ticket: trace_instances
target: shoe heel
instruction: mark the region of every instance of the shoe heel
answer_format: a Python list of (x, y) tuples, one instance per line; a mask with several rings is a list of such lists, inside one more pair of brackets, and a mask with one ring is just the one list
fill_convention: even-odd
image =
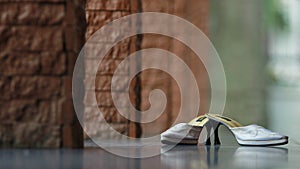
[(212, 128), (210, 122), (207, 122), (205, 126), (206, 132), (206, 140), (205, 145), (211, 145), (211, 141), (210, 136), (211, 130)]
[(213, 132), (214, 132), (214, 145), (221, 145), (221, 142), (219, 138), (219, 133), (218, 135), (219, 131), (220, 123), (218, 123), (217, 125), (216, 123), (216, 127)]
[(210, 144), (208, 145), (211, 145), (211, 141), (210, 136), (211, 130), (214, 134), (214, 144), (212, 145), (220, 145), (221, 143), (219, 136), (218, 132), (219, 133), (218, 129), (219, 131), (220, 123), (218, 122), (211, 121), (209, 122), (210, 124), (208, 125), (210, 130), (209, 131), (207, 134), (207, 138), (209, 138)]

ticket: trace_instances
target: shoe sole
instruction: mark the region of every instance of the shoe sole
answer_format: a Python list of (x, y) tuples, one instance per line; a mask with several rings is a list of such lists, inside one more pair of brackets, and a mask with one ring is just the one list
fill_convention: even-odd
[(174, 139), (163, 137), (162, 136), (161, 141), (163, 144), (180, 144), (193, 145), (198, 144), (198, 140), (188, 139)]
[(238, 144), (242, 145), (243, 146), (275, 146), (288, 144), (288, 140), (287, 138), (285, 139), (274, 140), (262, 141), (247, 141), (239, 140), (237, 139)]

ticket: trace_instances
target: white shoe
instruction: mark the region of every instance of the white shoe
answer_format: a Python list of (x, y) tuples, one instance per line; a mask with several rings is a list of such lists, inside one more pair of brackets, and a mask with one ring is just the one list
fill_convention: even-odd
[(200, 133), (202, 129), (202, 127), (192, 126), (186, 123), (179, 123), (165, 131), (166, 132), (161, 133), (161, 142), (165, 144), (197, 144)]
[(221, 124), (227, 127), (233, 134), (240, 145), (255, 146), (263, 146), (280, 145), (287, 144), (288, 142), (288, 137), (271, 131), (261, 126), (253, 124), (247, 126), (243, 126), (237, 122), (227, 117), (222, 116), (217, 114), (206, 114), (206, 117), (210, 119), (208, 120), (212, 123), (216, 123), (216, 131), (214, 132), (218, 132), (218, 128), (220, 124)]
[(207, 117), (204, 115), (202, 115), (195, 118), (188, 123), (179, 123), (165, 131), (166, 132), (161, 133), (161, 142), (165, 144), (196, 144), (198, 143), (198, 139), (201, 131), (204, 126), (208, 121)]

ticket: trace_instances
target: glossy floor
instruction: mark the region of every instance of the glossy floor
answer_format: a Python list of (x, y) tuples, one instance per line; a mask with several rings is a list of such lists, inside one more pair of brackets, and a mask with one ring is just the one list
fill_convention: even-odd
[[(270, 168), (300, 169), (300, 146), (291, 143), (290, 145), (281, 147), (244, 147), (235, 145), (233, 146), (226, 145), (218, 146), (189, 146), (179, 145), (164, 153), (153, 157), (140, 159), (128, 158), (117, 156), (106, 151), (100, 148), (86, 148), (81, 150), (63, 149), (0, 149), (0, 169), (19, 168), (71, 168), (79, 168), (90, 169), (94, 168), (109, 169), (139, 169), (137, 168), (148, 169), (160, 168), (167, 169), (195, 169), (220, 168), (224, 169), (228, 168), (232, 169), (236, 168), (247, 169), (266, 169)], [(125, 148), (135, 152), (143, 151), (146, 147), (142, 146), (127, 146)], [(160, 145), (149, 145), (149, 147), (156, 148), (163, 150), (168, 147)], [(122, 150), (125, 147), (117, 146), (110, 148), (115, 149)]]

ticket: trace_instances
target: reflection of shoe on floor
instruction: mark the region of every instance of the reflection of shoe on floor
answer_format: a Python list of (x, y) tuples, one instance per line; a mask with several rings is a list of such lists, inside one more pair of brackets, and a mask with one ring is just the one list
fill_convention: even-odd
[(288, 151), (286, 148), (270, 147), (239, 147), (236, 151), (234, 155), (234, 164), (240, 167), (247, 168), (271, 168), (276, 166), (283, 165), (288, 162)]
[(187, 146), (179, 145), (175, 146), (170, 149), (170, 145), (163, 145), (162, 148), (161, 152), (165, 152), (160, 156), (162, 164), (168, 168), (195, 168), (199, 168), (200, 165), (201, 167), (202, 168), (208, 168), (206, 165), (206, 156), (207, 152), (201, 152), (198, 148), (197, 146)]

